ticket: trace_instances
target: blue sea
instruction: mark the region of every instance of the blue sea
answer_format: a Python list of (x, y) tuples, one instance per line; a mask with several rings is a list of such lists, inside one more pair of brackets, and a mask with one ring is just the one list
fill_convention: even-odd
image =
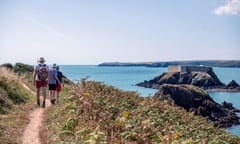
[[(167, 72), (167, 68), (154, 68), (135, 66), (127, 67), (129, 66), (124, 66), (120, 67), (116, 66), (108, 67), (100, 67), (96, 65), (62, 65), (60, 68), (64, 75), (68, 77), (71, 80), (77, 83), (80, 79), (88, 77), (89, 80), (93, 80), (105, 83), (105, 84), (113, 86), (122, 90), (129, 91), (135, 91), (142, 96), (153, 96), (157, 90), (153, 89), (145, 88), (136, 86), (136, 84), (145, 80), (149, 80), (163, 73), (163, 72)], [(240, 68), (222, 68), (214, 67), (213, 69), (217, 76), (223, 83), (228, 84), (231, 80), (235, 80), (236, 82), (240, 84)], [(224, 101), (233, 103), (233, 106), (240, 109), (240, 92), (209, 92), (210, 95), (216, 102), (221, 103)], [(240, 125), (236, 126), (225, 129), (229, 132), (240, 137)]]

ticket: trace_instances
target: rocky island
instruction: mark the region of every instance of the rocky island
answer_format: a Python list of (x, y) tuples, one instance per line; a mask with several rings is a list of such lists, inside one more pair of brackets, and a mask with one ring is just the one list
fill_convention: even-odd
[(211, 67), (201, 66), (168, 66), (168, 72), (162, 74), (148, 81), (146, 80), (136, 85), (141, 86), (148, 88), (160, 89), (159, 90), (154, 97), (161, 100), (165, 99), (169, 101), (171, 104), (176, 105), (182, 107), (188, 111), (200, 116), (207, 117), (207, 119), (214, 122), (216, 126), (221, 127), (229, 127), (233, 125), (240, 124), (239, 118), (236, 113), (240, 111), (240, 110), (234, 108), (231, 103), (224, 102), (221, 104), (216, 103), (208, 94), (207, 91), (229, 91), (233, 92), (240, 91), (240, 87), (238, 83), (233, 80), (227, 85), (221, 82)]
[(232, 91), (232, 92), (236, 91), (240, 91), (240, 87), (238, 83), (234, 80), (233, 80), (227, 84), (222, 83), (214, 72), (212, 68), (213, 67), (199, 66), (168, 66), (168, 72), (162, 74), (150, 80), (146, 80), (137, 84), (139, 86), (150, 88), (158, 89), (164, 84), (187, 84), (196, 86), (208, 91)]
[(200, 88), (197, 87), (192, 85), (179, 85), (163, 84), (155, 95), (154, 97), (157, 99), (162, 100), (168, 100), (170, 104), (177, 105), (184, 108), (184, 109), (197, 115), (205, 117), (209, 120), (214, 122), (215, 126), (222, 127), (231, 127), (229, 126), (240, 124), (239, 118), (236, 113), (236, 112), (240, 112), (239, 110), (234, 108), (231, 103), (224, 102), (221, 104), (216, 103), (208, 94), (208, 93)]

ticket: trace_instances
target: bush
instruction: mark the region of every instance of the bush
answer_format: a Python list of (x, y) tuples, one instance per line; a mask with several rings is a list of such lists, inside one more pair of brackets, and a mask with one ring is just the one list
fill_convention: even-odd
[(9, 63), (5, 63), (5, 64), (0, 65), (0, 67), (6, 67), (8, 69), (12, 70), (13, 69), (13, 65)]
[(33, 66), (21, 63), (16, 63), (13, 69), (14, 72), (18, 73), (33, 72), (34, 68)]

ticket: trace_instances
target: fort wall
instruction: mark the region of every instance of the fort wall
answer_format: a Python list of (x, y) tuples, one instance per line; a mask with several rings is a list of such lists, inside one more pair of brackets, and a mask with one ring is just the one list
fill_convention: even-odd
[(201, 66), (168, 66), (168, 72), (189, 72), (187, 73), (194, 72), (207, 72), (213, 69), (211, 68), (213, 67)]

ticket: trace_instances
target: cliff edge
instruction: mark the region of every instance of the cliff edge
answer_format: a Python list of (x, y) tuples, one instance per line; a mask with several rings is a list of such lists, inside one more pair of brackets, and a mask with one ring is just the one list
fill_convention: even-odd
[(161, 100), (167, 99), (171, 104), (174, 104), (182, 107), (188, 111), (200, 116), (206, 117), (207, 119), (214, 122), (216, 126), (223, 127), (229, 127), (233, 125), (240, 124), (240, 119), (237, 115), (236, 112), (240, 112), (239, 110), (233, 107), (231, 103), (224, 102), (221, 104), (216, 103), (208, 94), (207, 92), (195, 86), (191, 85), (177, 85), (165, 84), (160, 87), (159, 91), (155, 94), (154, 98)]

